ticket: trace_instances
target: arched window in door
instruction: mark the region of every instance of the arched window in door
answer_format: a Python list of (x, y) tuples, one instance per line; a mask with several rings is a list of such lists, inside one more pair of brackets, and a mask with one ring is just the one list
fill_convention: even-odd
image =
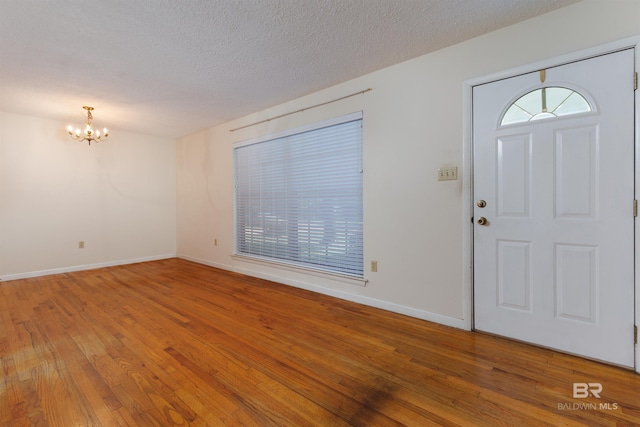
[(590, 104), (584, 96), (574, 90), (563, 87), (552, 86), (534, 90), (522, 96), (512, 103), (510, 107), (504, 113), (500, 122), (500, 126), (571, 115), (589, 112), (593, 110)]

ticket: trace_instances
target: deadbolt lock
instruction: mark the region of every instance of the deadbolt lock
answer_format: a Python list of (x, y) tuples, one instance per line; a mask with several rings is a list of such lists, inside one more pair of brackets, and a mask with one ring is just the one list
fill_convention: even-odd
[(480, 208), (482, 208), (486, 207), (486, 201), (484, 200), (480, 200), (477, 202), (477, 206)]
[(484, 217), (480, 217), (479, 219), (478, 217), (477, 223), (480, 225), (486, 225), (488, 222), (486, 218)]

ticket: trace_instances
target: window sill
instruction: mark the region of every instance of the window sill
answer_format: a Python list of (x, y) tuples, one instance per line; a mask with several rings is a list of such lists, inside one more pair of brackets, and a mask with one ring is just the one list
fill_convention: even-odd
[(234, 255), (230, 255), (232, 259), (242, 262), (246, 262), (289, 271), (296, 273), (305, 274), (353, 285), (366, 286), (368, 279), (356, 277), (344, 274), (336, 273), (309, 268), (297, 265), (269, 260), (262, 258), (236, 254)]

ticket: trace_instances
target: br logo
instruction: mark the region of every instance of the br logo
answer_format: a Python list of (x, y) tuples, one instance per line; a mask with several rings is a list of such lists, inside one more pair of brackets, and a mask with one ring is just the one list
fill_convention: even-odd
[(600, 398), (600, 394), (603, 389), (602, 383), (573, 383), (573, 398), (586, 398), (592, 396), (596, 398)]

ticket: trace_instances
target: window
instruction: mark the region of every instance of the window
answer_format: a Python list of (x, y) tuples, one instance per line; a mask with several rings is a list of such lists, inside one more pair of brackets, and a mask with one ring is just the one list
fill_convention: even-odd
[(516, 100), (507, 110), (503, 116), (501, 122), (501, 126), (512, 124), (576, 114), (593, 111), (588, 101), (579, 93), (570, 89), (562, 87), (546, 87), (529, 92)]
[(243, 255), (358, 277), (363, 277), (362, 145), (362, 113), (356, 113), (312, 126), (237, 144), (234, 148), (235, 181), (236, 254)]

